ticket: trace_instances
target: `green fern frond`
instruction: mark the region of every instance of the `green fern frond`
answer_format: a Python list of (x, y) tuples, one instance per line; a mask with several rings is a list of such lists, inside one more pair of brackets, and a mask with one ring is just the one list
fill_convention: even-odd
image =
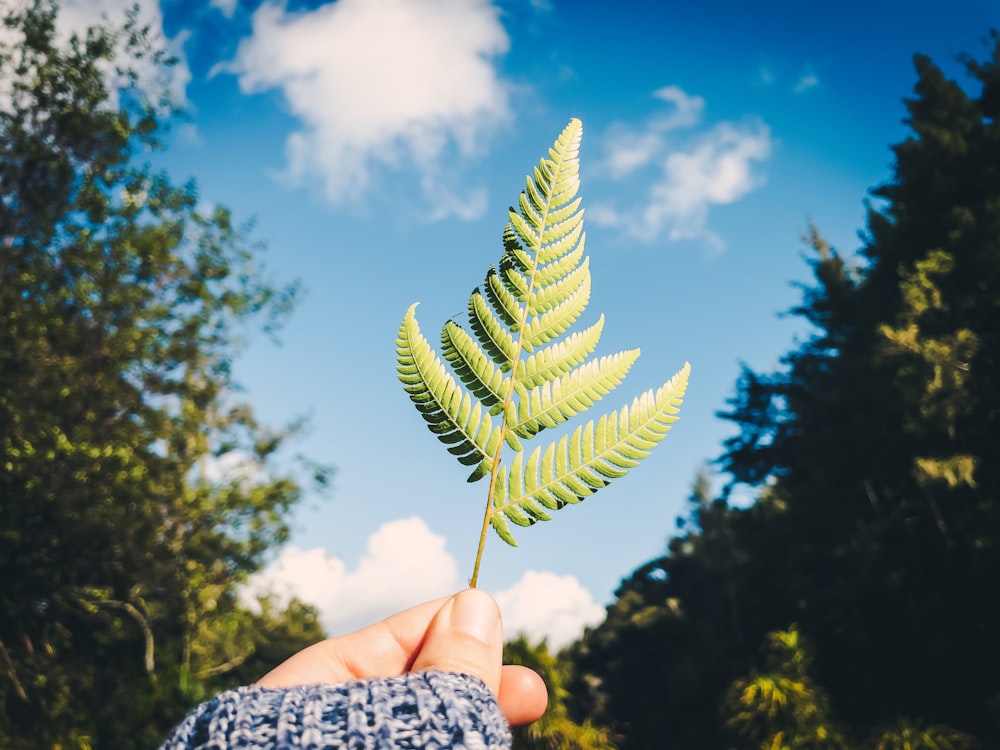
[[(467, 327), (450, 319), (441, 332), (442, 355), (453, 376), (420, 332), (413, 304), (405, 315), (396, 340), (399, 378), (431, 431), (463, 465), (474, 467), (470, 482), (489, 477), (486, 508), (471, 584), (475, 586), (487, 531), (491, 526), (506, 543), (517, 545), (509, 525), (526, 526), (551, 519), (550, 512), (581, 501), (634, 467), (665, 436), (676, 416), (687, 385), (688, 364), (659, 389), (648, 391), (629, 404), (589, 422), (545, 446), (527, 452), (522, 443), (581, 414), (619, 385), (640, 354), (637, 349), (589, 360), (603, 332), (604, 316), (582, 331), (566, 333), (585, 311), (590, 299), (591, 279), (579, 189), (579, 152), (583, 125), (572, 119), (529, 178), (503, 234), (503, 255), (469, 297)], [(514, 452), (507, 465), (502, 459), (505, 446)]]
[(494, 426), (492, 418), (479, 401), (473, 403), (469, 394), (458, 385), (435, 354), (426, 339), (421, 333), (415, 317), (415, 303), (407, 311), (397, 339), (397, 371), (406, 391), (431, 430), (465, 466), (477, 466), (469, 480), (481, 479), (490, 469), (493, 455), (502, 441), (502, 429)]
[[(442, 329), (442, 352), (445, 359), (449, 362), (460, 379), (485, 406), (492, 407), (499, 405), (504, 399), (506, 379), (501, 371), (473, 338), (460, 326), (450, 320)], [(490, 413), (499, 413), (499, 410)]]
[(596, 347), (603, 329), (604, 319), (603, 314), (596, 323), (583, 331), (571, 334), (562, 340), (540, 350), (518, 363), (517, 374), (518, 381), (524, 388), (531, 388), (564, 374), (577, 365), (583, 362), (593, 351)]
[(511, 333), (498, 318), (478, 289), (470, 296), (469, 307), (469, 317), (470, 325), (477, 338), (485, 350), (493, 360), (497, 364), (504, 370), (509, 370), (517, 357), (517, 347)]
[[(613, 479), (623, 476), (643, 458), (649, 455), (652, 448), (664, 437), (677, 416), (688, 378), (689, 366), (685, 365), (683, 369), (656, 392), (648, 391), (634, 400), (632, 404), (575, 429), (571, 434), (551, 443), (543, 450), (537, 446), (522, 468), (523, 452), (517, 454), (497, 486), (493, 501), (495, 512), (501, 512), (512, 520), (517, 517), (539, 520), (549, 520), (534, 511), (538, 504), (553, 510), (575, 503), (604, 487)], [(527, 512), (527, 518), (515, 509)]]
[(638, 357), (640, 352), (636, 349), (590, 361), (567, 374), (552, 381), (545, 382), (529, 390), (518, 387), (517, 423), (507, 426), (520, 437), (529, 439), (545, 427), (554, 427), (588, 408), (619, 384)]

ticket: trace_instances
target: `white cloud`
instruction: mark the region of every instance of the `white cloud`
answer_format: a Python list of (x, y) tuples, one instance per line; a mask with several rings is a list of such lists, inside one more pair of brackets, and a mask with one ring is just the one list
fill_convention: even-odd
[(449, 185), (437, 179), (432, 175), (425, 175), (421, 181), (422, 190), (426, 196), (433, 196), (433, 204), (426, 217), (426, 221), (433, 222), (454, 216), (461, 220), (471, 221), (480, 217), (486, 212), (488, 205), (488, 194), (486, 189), (482, 187), (467, 189), (460, 195), (453, 191)]
[(672, 112), (649, 118), (640, 130), (625, 130), (622, 125), (612, 129), (605, 163), (611, 176), (619, 179), (644, 166), (655, 165), (659, 175), (648, 188), (642, 205), (635, 209), (623, 210), (608, 204), (597, 204), (587, 215), (596, 225), (617, 227), (639, 240), (651, 241), (665, 234), (670, 240), (702, 239), (711, 250), (723, 250), (724, 242), (706, 226), (710, 207), (735, 202), (763, 183), (763, 179), (753, 172), (753, 163), (765, 161), (771, 153), (770, 132), (766, 125), (754, 119), (741, 123), (721, 122), (705, 132), (684, 133), (700, 123), (704, 106), (702, 98), (687, 95), (677, 87), (666, 87), (655, 92), (654, 96), (673, 105)]
[[(484, 136), (509, 117), (508, 88), (496, 70), (495, 59), (507, 52), (510, 40), (499, 21), (497, 9), (487, 0), (339, 0), (307, 12), (291, 13), (275, 2), (266, 2), (253, 15), (253, 35), (242, 42), (233, 61), (222, 68), (238, 75), (241, 88), (246, 93), (278, 89), (302, 127), (287, 139), (288, 175), (294, 180), (318, 176), (330, 201), (342, 203), (371, 188), (378, 170), (415, 166), (429, 185), (442, 182), (444, 156), (474, 154)], [(433, 203), (436, 193), (425, 195)]]
[(688, 95), (676, 86), (666, 86), (654, 92), (653, 97), (672, 105), (672, 111), (649, 119), (642, 130), (638, 132), (621, 124), (614, 126), (606, 145), (605, 167), (613, 178), (619, 179), (648, 164), (665, 148), (665, 135), (671, 131), (690, 127), (699, 123), (704, 107), (704, 100), (700, 97)]
[(232, 18), (235, 12), (239, 0), (210, 0), (210, 7), (219, 9), (226, 18)]
[(624, 129), (620, 129), (606, 150), (607, 154), (604, 163), (612, 178), (619, 179), (650, 163), (655, 156), (663, 149), (663, 139), (661, 134), (655, 131), (639, 132)]
[(769, 128), (761, 124), (739, 126), (723, 122), (701, 138), (689, 150), (670, 153), (663, 163), (663, 177), (651, 188), (649, 201), (640, 216), (639, 224), (633, 230), (636, 237), (651, 239), (666, 230), (671, 239), (693, 239), (704, 237), (712, 241), (713, 236), (706, 229), (709, 206), (729, 204), (744, 196), (763, 182), (752, 173), (752, 162), (765, 160), (770, 154)]
[(383, 524), (368, 540), (365, 552), (354, 569), (349, 569), (342, 559), (320, 548), (305, 550), (292, 546), (286, 548), (275, 562), (252, 579), (246, 591), (247, 602), (258, 594), (270, 593), (281, 603), (294, 596), (319, 608), (321, 622), (327, 633), (333, 635), (349, 632), (419, 603), (454, 593), (458, 585), (458, 572), (455, 560), (446, 550), (444, 537), (434, 534), (422, 519), (415, 517)]
[(605, 609), (594, 601), (589, 591), (573, 576), (559, 576), (550, 572), (538, 572), (529, 570), (511, 587), (495, 594), (503, 614), (505, 635), (508, 639), (522, 632), (535, 642), (547, 637), (550, 650), (556, 650), (571, 643), (581, 635), (585, 627), (596, 625), (604, 619)]
[[(444, 537), (434, 534), (421, 518), (414, 517), (385, 523), (368, 540), (365, 552), (354, 568), (349, 568), (342, 559), (321, 548), (306, 550), (288, 546), (272, 564), (252, 578), (243, 591), (244, 602), (252, 607), (258, 595), (270, 595), (281, 605), (294, 596), (319, 608), (321, 624), (329, 635), (337, 635), (352, 631), (421, 602), (449, 595), (461, 588), (457, 563), (447, 550)], [(522, 631), (534, 640), (547, 638), (551, 647), (558, 648), (571, 642), (582, 633), (584, 627), (602, 621), (604, 611), (575, 577), (545, 572), (528, 571), (511, 587), (495, 594), (504, 618), (505, 634), (510, 638)]]
[(704, 108), (704, 102), (703, 98), (686, 94), (683, 90), (676, 86), (667, 86), (659, 89), (652, 93), (654, 97), (673, 105), (674, 111), (653, 120), (653, 127), (663, 131), (696, 125), (700, 121)]

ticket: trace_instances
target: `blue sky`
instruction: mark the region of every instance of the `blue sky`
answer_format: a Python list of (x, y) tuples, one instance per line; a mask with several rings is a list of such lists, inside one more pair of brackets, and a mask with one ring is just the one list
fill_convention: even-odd
[[(317, 602), (330, 631), (343, 631), (381, 614), (461, 587), (471, 571), (486, 483), (466, 485), (465, 471), (427, 431), (395, 379), (394, 340), (403, 312), (417, 300), (423, 331), (432, 341), (444, 320), (463, 311), (470, 291), (499, 256), (507, 206), (515, 204), (525, 176), (572, 116), (584, 121), (581, 176), (594, 290), (585, 321), (607, 316), (599, 355), (639, 346), (643, 354), (624, 383), (595, 409), (614, 409), (692, 362), (691, 384), (679, 423), (655, 453), (629, 475), (548, 523), (521, 530), (516, 551), (493, 537), (487, 547), (480, 583), (500, 598), (508, 626), (562, 644), (600, 616), (622, 576), (663, 550), (698, 469), (717, 456), (731, 427), (714, 416), (732, 394), (741, 363), (769, 370), (805, 331), (798, 321), (777, 316), (798, 300), (792, 282), (809, 280), (800, 238), (810, 218), (842, 253), (856, 250), (868, 190), (889, 176), (890, 146), (904, 135), (902, 99), (913, 90), (912, 54), (927, 53), (952, 75), (961, 75), (955, 54), (985, 51), (981, 38), (1000, 21), (996, 0), (839, 3), (508, 0), (349, 0), (296, 2), (143, 0), (143, 11), (180, 57), (174, 79), (191, 115), (158, 159), (178, 181), (196, 177), (205, 203), (225, 203), (268, 247), (262, 259), (277, 280), (301, 279), (307, 292), (277, 345), (257, 338), (236, 365), (237, 378), (264, 420), (278, 425), (308, 414), (310, 427), (294, 449), (338, 468), (332, 494), (308, 498), (295, 514), (292, 544), (258, 582)], [(63, 22), (77, 26), (99, 9), (114, 14), (125, 2), (73, 0)]]

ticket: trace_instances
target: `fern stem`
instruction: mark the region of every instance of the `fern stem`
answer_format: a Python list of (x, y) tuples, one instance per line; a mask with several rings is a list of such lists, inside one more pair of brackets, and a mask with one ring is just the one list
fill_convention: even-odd
[[(503, 404), (503, 415), (500, 428), (501, 434), (492, 463), (483, 522), (473, 570), (469, 583), (470, 588), (476, 588), (479, 571), (487, 537), (493, 507), (496, 483), (506, 434), (509, 430), (507, 422), (508, 407), (512, 400), (514, 391), (514, 383), (516, 379), (516, 362), (519, 361), (522, 348), (522, 337), (519, 333), (514, 352), (513, 362), (506, 395)], [(527, 316), (527, 303), (522, 314), (520, 331), (522, 329)], [(529, 296), (534, 282), (534, 273), (529, 284)]]
[(492, 481), (493, 477), (491, 475), (491, 484), (487, 499), (487, 505), (482, 526), (479, 542), (472, 575), (469, 580), (469, 588), (476, 588), (478, 579), (478, 574), (484, 550), (489, 528), (490, 513), (490, 509), (493, 499), (493, 486)]
[(512, 402), (515, 389), (517, 366), (522, 354), (524, 337), (523, 333), (529, 313), (529, 302), (534, 289), (538, 266), (538, 258), (542, 245), (542, 236), (551, 205), (552, 197), (550, 183), (546, 197), (545, 208), (541, 215), (537, 239), (529, 249), (532, 253), (532, 267), (518, 328), (518, 333), (512, 358), (511, 372), (503, 405), (501, 427), (501, 439), (497, 446), (491, 469), (485, 512), (473, 570), (469, 582), (470, 588), (475, 588), (478, 581), (478, 574), (488, 534), (490, 520), (494, 511), (493, 506), (497, 478), (506, 435), (511, 430), (508, 420), (509, 407)]

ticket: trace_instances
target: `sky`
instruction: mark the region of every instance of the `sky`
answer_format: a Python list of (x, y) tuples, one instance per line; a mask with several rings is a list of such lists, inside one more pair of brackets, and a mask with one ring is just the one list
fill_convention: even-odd
[[(916, 82), (911, 58), (919, 51), (964, 82), (957, 54), (984, 55), (986, 31), (1000, 26), (997, 0), (689, 3), (669, 0), (338, 0), (329, 2), (142, 0), (142, 15), (179, 60), (171, 75), (175, 96), (188, 112), (155, 160), (179, 182), (195, 178), (204, 204), (222, 203), (266, 246), (259, 259), (275, 282), (301, 281), (305, 294), (276, 342), (255, 336), (234, 366), (236, 379), (264, 422), (278, 426), (307, 417), (307, 428), (291, 449), (336, 468), (331, 492), (308, 495), (294, 513), (292, 538), (249, 589), (313, 602), (329, 634), (344, 633), (401, 608), (463, 588), (471, 572), (485, 501), (485, 482), (466, 484), (466, 472), (429, 433), (396, 379), (394, 340), (404, 312), (415, 301), (424, 334), (434, 343), (443, 321), (464, 311), (470, 293), (501, 254), (501, 233), (526, 178), (571, 117), (583, 120), (580, 180), (594, 293), (580, 326), (606, 315), (599, 356), (639, 346), (643, 353), (626, 380), (585, 416), (598, 416), (661, 384), (689, 360), (692, 376), (679, 423), (641, 466), (584, 502), (519, 533), (517, 550), (490, 538), (479, 581), (501, 604), (508, 636), (520, 631), (560, 647), (600, 620), (620, 581), (639, 565), (663, 553), (700, 469), (711, 468), (733, 426), (716, 416), (733, 395), (742, 364), (768, 372), (809, 332), (799, 320), (784, 315), (809, 279), (808, 250), (801, 238), (811, 220), (844, 255), (857, 251), (871, 189), (889, 177), (892, 144), (906, 136), (904, 101)], [(104, 13), (116, 18), (132, 0), (67, 0), (60, 22), (64, 29), (81, 28)]]

